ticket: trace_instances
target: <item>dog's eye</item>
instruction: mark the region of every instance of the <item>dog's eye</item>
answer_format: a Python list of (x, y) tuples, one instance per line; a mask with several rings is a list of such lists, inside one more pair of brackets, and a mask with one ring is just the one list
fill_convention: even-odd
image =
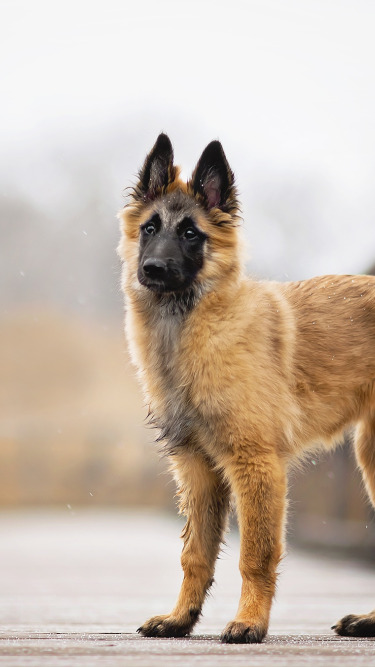
[(189, 227), (183, 232), (182, 237), (188, 240), (193, 240), (197, 238), (198, 236), (195, 230), (191, 227)]
[(154, 235), (156, 232), (156, 228), (154, 223), (150, 222), (143, 227), (143, 231), (148, 235)]

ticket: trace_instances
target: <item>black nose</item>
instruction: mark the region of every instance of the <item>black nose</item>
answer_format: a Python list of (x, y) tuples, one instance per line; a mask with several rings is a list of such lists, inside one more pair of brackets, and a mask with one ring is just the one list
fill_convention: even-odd
[(146, 276), (153, 279), (164, 278), (167, 272), (167, 266), (166, 262), (161, 259), (153, 257), (149, 257), (151, 258), (146, 259), (143, 265), (143, 270)]

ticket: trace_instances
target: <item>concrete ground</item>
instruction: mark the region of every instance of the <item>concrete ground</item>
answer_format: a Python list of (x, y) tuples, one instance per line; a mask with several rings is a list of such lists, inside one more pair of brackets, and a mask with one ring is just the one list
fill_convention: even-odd
[(220, 631), (234, 615), (238, 603), (240, 580), (237, 567), (239, 547), (238, 538), (232, 534), (218, 564), (215, 584), (195, 634), (188, 639), (145, 639), (135, 634), (135, 629), (150, 615), (168, 612), (173, 605), (181, 578), (179, 559), (181, 544), (178, 537), (182, 524), (171, 517), (152, 514), (97, 510), (87, 511), (67, 507), (61, 511), (0, 512), (0, 664), (12, 667), (91, 667), (97, 665), (108, 667), (190, 666), (267, 666), (324, 665), (349, 667), (375, 664), (375, 639), (338, 638), (329, 627), (346, 613), (364, 613), (375, 607), (375, 571), (353, 562), (333, 560), (297, 552), (290, 553), (282, 563), (277, 596), (273, 608), (269, 635), (262, 645), (222, 645), (218, 638)]

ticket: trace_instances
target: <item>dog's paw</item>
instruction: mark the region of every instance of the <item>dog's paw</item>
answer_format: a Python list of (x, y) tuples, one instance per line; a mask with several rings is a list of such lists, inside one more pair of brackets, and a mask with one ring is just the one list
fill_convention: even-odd
[(166, 638), (177, 637), (184, 637), (191, 631), (193, 623), (190, 620), (187, 624), (172, 615), (161, 615), (150, 618), (136, 631), (146, 637), (162, 637)]
[(266, 635), (266, 630), (254, 625), (248, 625), (245, 623), (233, 621), (228, 623), (221, 636), (221, 641), (224, 643), (260, 643)]
[(371, 614), (363, 615), (347, 615), (337, 622), (332, 628), (339, 636), (364, 637), (375, 637), (375, 614), (373, 611)]

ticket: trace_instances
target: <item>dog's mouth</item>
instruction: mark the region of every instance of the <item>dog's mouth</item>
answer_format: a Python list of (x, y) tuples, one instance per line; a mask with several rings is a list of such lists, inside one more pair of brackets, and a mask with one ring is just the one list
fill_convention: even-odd
[(151, 291), (158, 294), (175, 293), (180, 293), (186, 290), (190, 285), (190, 281), (167, 279), (162, 280), (160, 279), (151, 279), (141, 275), (138, 275), (138, 279), (141, 285), (142, 285)]

